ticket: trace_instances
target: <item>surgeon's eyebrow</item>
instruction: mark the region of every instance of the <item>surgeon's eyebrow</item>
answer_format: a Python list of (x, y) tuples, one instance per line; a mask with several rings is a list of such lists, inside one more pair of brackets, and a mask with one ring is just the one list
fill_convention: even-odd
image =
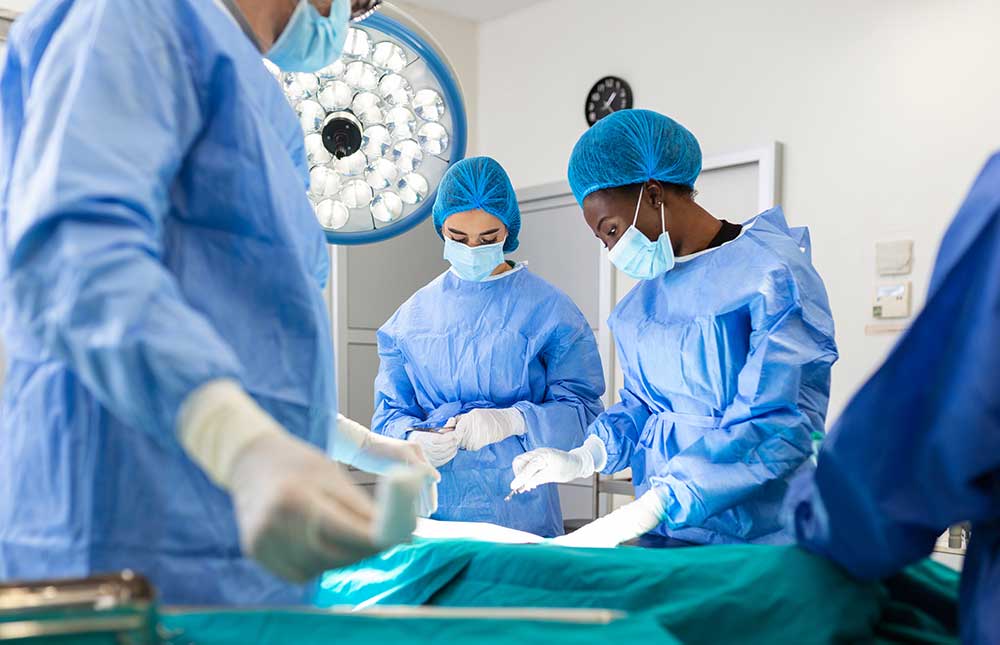
[[(468, 234), (458, 229), (449, 226), (447, 230), (454, 236), (464, 237), (468, 237)], [(499, 226), (496, 228), (485, 231), (479, 233), (479, 237), (483, 237), (498, 234), (500, 230)]]

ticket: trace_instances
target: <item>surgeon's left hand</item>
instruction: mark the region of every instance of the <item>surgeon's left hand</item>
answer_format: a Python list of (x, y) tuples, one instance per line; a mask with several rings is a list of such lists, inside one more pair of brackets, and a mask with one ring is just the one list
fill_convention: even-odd
[(520, 411), (514, 408), (503, 409), (475, 409), (458, 417), (455, 430), (460, 448), (471, 451), (479, 450), (488, 445), (500, 442), (511, 436), (524, 434), (526, 430), (524, 418)]
[(600, 548), (610, 548), (649, 532), (662, 522), (666, 512), (666, 505), (669, 498), (669, 491), (661, 488), (653, 488), (634, 501), (603, 517), (596, 520), (569, 534), (555, 538), (550, 542), (562, 546)]
[(419, 499), (418, 516), (427, 517), (436, 512), (438, 504), (437, 485), (441, 479), (439, 472), (431, 464), (418, 444), (381, 435), (373, 432), (366, 427), (342, 415), (338, 415), (337, 431), (332, 440), (331, 452), (334, 459), (364, 471), (376, 474), (385, 474), (396, 465), (403, 464), (412, 466), (425, 473), (428, 480)]

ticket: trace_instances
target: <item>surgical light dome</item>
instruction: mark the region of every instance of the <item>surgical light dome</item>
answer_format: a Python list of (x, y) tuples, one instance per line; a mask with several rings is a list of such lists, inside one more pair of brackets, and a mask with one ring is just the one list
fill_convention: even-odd
[(466, 155), (467, 125), (463, 94), (455, 73), (439, 47), (417, 22), (387, 2), (379, 11), (362, 22), (352, 23), (341, 59), (317, 73), (286, 73), (264, 60), (300, 119), (311, 183), (307, 195), (330, 244), (361, 244), (381, 241), (408, 231), (430, 215), (436, 189), (447, 169)]

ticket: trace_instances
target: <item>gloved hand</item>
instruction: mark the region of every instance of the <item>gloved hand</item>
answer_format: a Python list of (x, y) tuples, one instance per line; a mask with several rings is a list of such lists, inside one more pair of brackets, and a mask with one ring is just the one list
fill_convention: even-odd
[(550, 483), (564, 483), (578, 478), (590, 476), (604, 467), (607, 459), (606, 447), (596, 436), (590, 435), (582, 446), (567, 452), (549, 448), (541, 448), (516, 456), (513, 462), (514, 478), (510, 485), (511, 491), (515, 493), (522, 493), (532, 490), (540, 485)]
[(377, 553), (372, 534), (374, 511), (371, 499), (349, 479), (342, 467), (318, 450), (288, 433), (233, 381), (222, 379), (204, 385), (188, 396), (181, 408), (178, 425), (180, 442), (189, 455), (219, 485), (232, 495), (243, 550), (275, 574), (294, 582), (304, 582), (328, 569), (347, 565)]
[(669, 494), (665, 489), (653, 488), (634, 501), (603, 517), (596, 520), (569, 534), (555, 538), (550, 542), (563, 546), (602, 548), (610, 548), (648, 532), (660, 524), (665, 514)]
[(427, 458), (421, 446), (414, 442), (409, 442), (373, 433), (366, 427), (342, 415), (338, 415), (337, 430), (332, 440), (331, 455), (336, 460), (367, 472), (378, 474), (385, 474), (391, 469), (401, 464), (409, 465), (426, 474), (426, 481), (419, 498), (417, 514), (423, 517), (428, 517), (436, 511), (438, 506), (437, 485), (441, 478), (436, 469)]
[(513, 407), (504, 409), (475, 409), (457, 417), (455, 433), (458, 437), (459, 448), (471, 451), (479, 450), (488, 445), (502, 441), (510, 436), (523, 434), (527, 431), (522, 413)]
[(407, 441), (420, 447), (433, 467), (439, 467), (451, 461), (456, 455), (459, 448), (458, 439), (455, 432), (436, 432), (413, 430), (408, 433)]

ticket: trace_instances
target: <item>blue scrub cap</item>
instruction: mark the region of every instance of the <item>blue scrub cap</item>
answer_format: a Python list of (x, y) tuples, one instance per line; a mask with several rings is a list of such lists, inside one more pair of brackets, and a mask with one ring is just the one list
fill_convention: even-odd
[(508, 235), (503, 250), (506, 254), (512, 252), (519, 246), (518, 236), (521, 223), (520, 212), (514, 189), (506, 172), (496, 160), (488, 157), (471, 157), (454, 164), (445, 174), (438, 188), (433, 211), (433, 220), (439, 236), (443, 237), (441, 229), (445, 220), (454, 213), (480, 209), (500, 219), (508, 229)]
[(582, 136), (573, 149), (568, 168), (568, 179), (575, 197), (581, 206), (588, 195), (602, 189), (645, 183), (651, 179), (692, 188), (701, 171), (702, 157), (698, 141), (691, 132), (667, 116), (648, 110), (622, 110), (601, 120)]

